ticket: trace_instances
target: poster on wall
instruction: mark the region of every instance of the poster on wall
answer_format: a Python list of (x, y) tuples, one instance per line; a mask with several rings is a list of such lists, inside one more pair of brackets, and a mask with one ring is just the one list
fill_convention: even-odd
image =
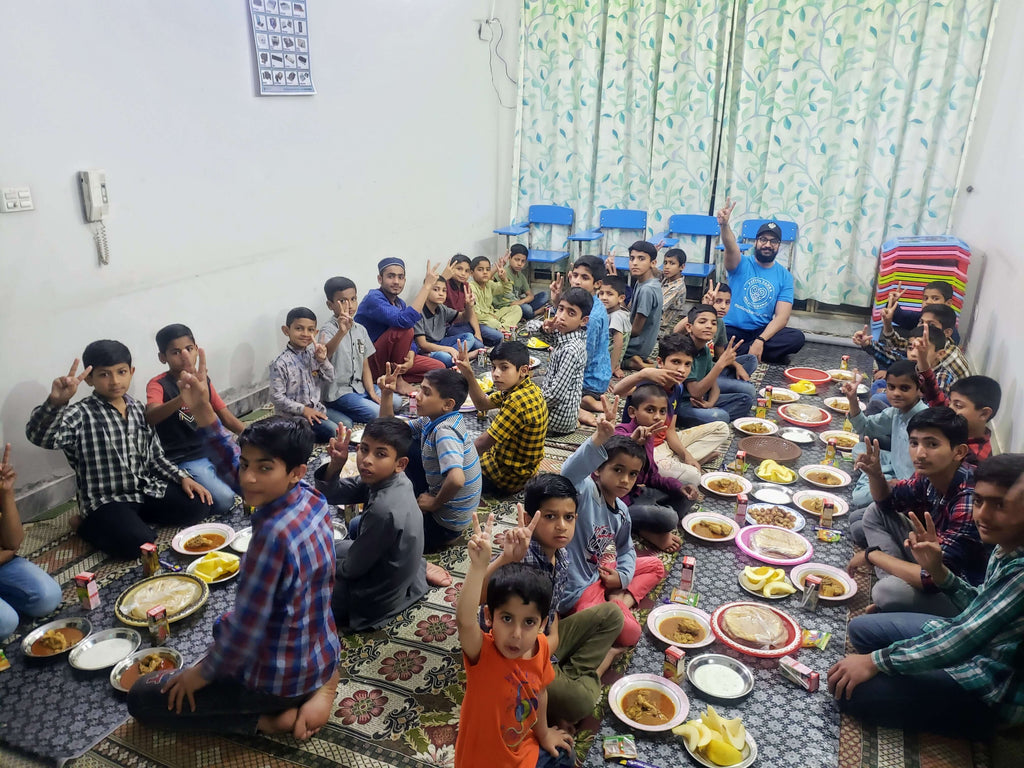
[(248, 0), (254, 43), (257, 76), (260, 95), (307, 95), (316, 93), (311, 73), (307, 5), (307, 0)]

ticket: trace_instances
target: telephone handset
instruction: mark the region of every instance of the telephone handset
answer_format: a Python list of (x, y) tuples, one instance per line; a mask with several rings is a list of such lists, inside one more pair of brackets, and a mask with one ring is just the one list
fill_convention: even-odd
[(86, 220), (92, 222), (102, 220), (109, 211), (109, 201), (108, 197), (105, 171), (96, 169), (79, 172), (79, 177)]
[(109, 212), (109, 202), (105, 170), (91, 169), (79, 172), (79, 179), (85, 217), (87, 221), (94, 222), (93, 233), (98, 258), (101, 265), (109, 264), (109, 249), (105, 226), (103, 219)]

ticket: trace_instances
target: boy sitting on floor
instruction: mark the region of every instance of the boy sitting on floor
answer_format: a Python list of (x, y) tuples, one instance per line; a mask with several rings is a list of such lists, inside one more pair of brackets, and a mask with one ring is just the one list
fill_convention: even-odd
[(584, 372), (587, 365), (587, 324), (594, 302), (592, 295), (581, 288), (570, 288), (557, 298), (555, 318), (543, 321), (533, 320), (528, 327), (532, 332), (541, 331), (540, 337), (552, 346), (548, 368), (541, 387), (548, 409), (548, 435), (568, 435), (576, 430), (584, 384)]
[[(443, 369), (426, 372), (418, 394), (418, 418), (409, 422), (414, 438), (405, 472), (412, 483), (419, 507), (424, 515), (424, 552), (435, 552), (453, 543), (469, 525), (480, 503), (481, 487), (480, 462), (473, 442), (466, 428), (465, 416), (458, 410), (468, 396), (468, 386), (459, 371)], [(387, 396), (397, 384), (390, 364), (379, 384), (386, 398), (381, 411), (384, 418), (393, 416)]]
[(508, 496), (520, 490), (528, 479), (535, 474), (544, 456), (544, 443), (547, 432), (549, 415), (543, 393), (530, 377), (529, 352), (524, 344), (513, 341), (499, 344), (490, 351), (490, 358), (495, 392), (489, 396), (484, 393), (477, 380), (465, 349), (461, 349), (457, 365), (469, 386), (469, 394), (477, 410), (484, 412), (498, 406), (499, 411), (485, 432), (476, 439), (475, 446), (480, 458), (484, 493)]
[(474, 310), (475, 298), (466, 288), (467, 298), (464, 311), (459, 312), (445, 305), (448, 281), (439, 275), (424, 303), (421, 317), (413, 327), (414, 340), (420, 352), (443, 363), (447, 367), (451, 367), (458, 355), (457, 346), (460, 341), (464, 342), (470, 351), (470, 357), (475, 358), (478, 350), (483, 349), (483, 341), (473, 332), (456, 333), (451, 329), (458, 324), (476, 325)]
[[(568, 276), (571, 288), (581, 289), (591, 296), (591, 307), (586, 325), (586, 345), (585, 368), (582, 375), (582, 397), (578, 412), (579, 422), (589, 426), (597, 425), (595, 413), (601, 411), (600, 397), (606, 393), (612, 374), (610, 355), (608, 351), (609, 325), (606, 307), (596, 296), (606, 275), (604, 264), (599, 257), (588, 255), (579, 257)], [(551, 305), (557, 308), (563, 292), (563, 280), (560, 274), (551, 285)]]
[(737, 350), (744, 342), (733, 339), (724, 349), (716, 350), (719, 354), (716, 361), (708, 345), (713, 339), (717, 330), (718, 316), (713, 305), (701, 304), (692, 308), (688, 314), (686, 330), (698, 351), (694, 359), (689, 378), (684, 384), (690, 399), (680, 402), (677, 412), (680, 423), (686, 427), (717, 421), (729, 422), (748, 415), (755, 402), (756, 394), (754, 386), (748, 382), (721, 376), (725, 370), (733, 367), (737, 360)]
[(359, 477), (343, 478), (339, 476), (348, 459), (350, 431), (342, 427), (329, 444), (330, 461), (315, 471), (316, 485), (331, 504), (364, 504), (363, 512), (350, 522), (350, 536), (337, 544), (337, 577), (332, 604), (339, 630), (342, 634), (379, 628), (389, 619), (419, 600), (427, 592), (426, 563), (423, 558), (424, 538), (423, 514), (420, 510), (410, 481), (404, 472), (413, 435), (408, 423), (400, 419), (381, 417), (366, 424), (356, 454)]
[[(952, 286), (949, 282), (942, 280), (936, 280), (925, 285), (922, 290), (921, 307), (943, 304), (953, 307), (953, 292)], [(903, 331), (910, 331), (919, 325), (922, 311), (903, 307), (898, 304), (898, 299), (902, 298), (906, 291), (899, 285), (895, 293), (897, 303), (892, 316), (892, 324), (897, 328)], [(951, 338), (955, 344), (960, 345), (961, 339), (958, 330), (954, 327)]]
[[(637, 557), (632, 539), (629, 513), (621, 498), (631, 491), (646, 461), (645, 449), (630, 438), (614, 434), (615, 409), (609, 404), (595, 434), (570, 456), (561, 472), (579, 491), (576, 534), (566, 547), (569, 558), (569, 575), (563, 598), (557, 607), (560, 614), (575, 613), (605, 602), (613, 602), (623, 614), (623, 628), (615, 642), (615, 646), (635, 646), (640, 639), (641, 627), (631, 610), (665, 577), (665, 567), (657, 557)], [(615, 566), (610, 568), (604, 561), (606, 550), (615, 551)]]
[[(883, 447), (881, 455), (882, 472), (887, 481), (908, 479), (915, 474), (914, 462), (908, 447), (909, 443), (908, 424), (914, 415), (928, 407), (920, 398), (919, 382), (913, 363), (904, 359), (893, 364), (886, 373), (886, 390), (888, 401), (891, 405), (878, 414), (867, 416), (861, 411), (860, 402), (857, 394), (858, 380), (843, 383), (842, 388), (849, 405), (849, 418), (857, 435), (879, 441)], [(852, 489), (852, 506), (857, 509), (865, 507), (872, 502), (868, 476), (862, 475)], [(859, 520), (859, 516), (851, 516), (851, 525)], [(854, 452), (855, 458), (860, 452), (859, 446)]]
[[(357, 287), (353, 281), (345, 277), (338, 276), (327, 279), (324, 286), (327, 307), (331, 312), (331, 317), (320, 329), (319, 340), (325, 347), (334, 369), (334, 377), (322, 388), (328, 419), (351, 428), (354, 423), (366, 423), (380, 415), (380, 396), (375, 387), (369, 362), (376, 350), (365, 327), (354, 320), (358, 303)], [(394, 395), (395, 409), (401, 408), (401, 396)]]
[(495, 280), (492, 281), (490, 259), (481, 255), (471, 261), (472, 278), (470, 286), (475, 302), (475, 310), (478, 322), (498, 330), (514, 328), (522, 318), (522, 310), (519, 305), (500, 308), (494, 303), (494, 297), (508, 292), (510, 284), (505, 274), (503, 265), (499, 265)]
[(952, 385), (948, 396), (939, 388), (932, 367), (934, 360), (927, 345), (920, 342), (911, 346), (910, 355), (916, 362), (921, 384), (922, 397), (931, 406), (947, 405), (966, 419), (968, 426), (968, 452), (964, 462), (976, 467), (991, 456), (991, 435), (988, 424), (998, 411), (1001, 400), (1001, 388), (998, 382), (987, 376), (976, 375), (961, 379)]
[(170, 671), (139, 679), (128, 694), (128, 711), (141, 723), (162, 729), (244, 734), (289, 733), (302, 740), (311, 737), (328, 721), (339, 677), (337, 667), (340, 648), (331, 608), (335, 561), (330, 512), (322, 496), (303, 482), (314, 440), (309, 423), (293, 417), (273, 417), (255, 422), (245, 429), (236, 443), (220, 423), (210, 401), (205, 357), (201, 351), (196, 375), (185, 371), (179, 379), (182, 397), (200, 428), (200, 433), (221, 478), (242, 493), (245, 504), (253, 506), (251, 547), (242, 559), (233, 610), (223, 615), (214, 628), (214, 640), (203, 660), (180, 672)]
[(915, 613), (858, 616), (849, 623), (849, 638), (857, 652), (836, 663), (828, 672), (828, 688), (837, 699), (840, 710), (874, 725), (911, 731), (932, 731), (948, 737), (985, 740), (997, 727), (1024, 723), (1024, 679), (1019, 672), (1024, 632), (1024, 493), (1024, 455), (1006, 454), (987, 459), (975, 473), (973, 518), (983, 543), (996, 548), (989, 559), (984, 581), (979, 587), (966, 582), (947, 567), (942, 546), (930, 513), (911, 517), (908, 546), (921, 569), (929, 574), (959, 612), (947, 621)]
[(697, 351), (689, 335), (674, 333), (660, 339), (658, 356), (655, 368), (650, 368), (631, 374), (614, 386), (613, 394), (626, 396), (626, 416), (631, 403), (628, 396), (639, 386), (645, 383), (655, 383), (668, 394), (668, 419), (673, 422), (670, 429), (655, 432), (653, 436), (654, 458), (661, 475), (677, 480), (684, 485), (699, 485), (702, 464), (713, 459), (731, 438), (730, 425), (723, 421), (716, 421), (682, 430), (675, 429), (679, 405), (689, 399), (683, 384), (689, 376)]
[[(211, 512), (212, 497), (204, 487), (166, 458), (158, 437), (146, 421), (142, 404), (127, 394), (134, 373), (129, 349), (118, 341), (106, 340), (91, 342), (83, 352), (84, 372), (77, 374), (79, 362), (76, 358), (68, 374), (53, 381), (47, 401), (33, 410), (25, 434), (32, 443), (44, 448), (62, 450), (76, 476), (79, 515), (70, 522), (81, 538), (115, 559), (137, 559), (140, 545), (155, 542), (156, 534), (147, 523), (186, 526), (197, 522)], [(92, 395), (72, 405), (68, 405), (83, 380), (95, 390)]]
[[(213, 499), (213, 511), (225, 513), (231, 510), (235, 502), (235, 492), (231, 487), (219, 479), (212, 463), (205, 455), (195, 420), (181, 397), (178, 382), (184, 372), (195, 374), (198, 352), (192, 331), (182, 323), (164, 326), (156, 335), (159, 360), (168, 366), (168, 371), (151, 379), (147, 386), (146, 420), (157, 432), (167, 458), (189, 473), (209, 491)], [(211, 403), (221, 423), (237, 436), (245, 427), (231, 412), (217, 393), (212, 383), (208, 381)]]
[(629, 247), (629, 271), (635, 282), (630, 311), (631, 327), (631, 337), (624, 356), (623, 368), (638, 369), (653, 365), (648, 360), (652, 355), (658, 336), (663, 308), (663, 299), (661, 285), (655, 273), (657, 249), (653, 244), (645, 241), (636, 241)]
[(865, 440), (868, 449), (857, 460), (856, 466), (867, 474), (875, 503), (868, 507), (863, 518), (863, 533), (869, 548), (854, 555), (849, 564), (850, 569), (874, 565), (878, 579), (872, 591), (875, 608), (884, 612), (903, 611), (948, 616), (954, 615), (960, 610), (936, 587), (936, 575), (915, 566), (911, 549), (905, 542), (910, 526), (908, 514), (929, 512), (935, 524), (946, 568), (974, 586), (982, 581), (989, 553), (972, 519), (974, 484), (973, 469), (961, 463), (967, 451), (967, 422), (948, 407), (927, 408), (913, 416), (908, 424), (909, 448), (916, 474), (911, 478), (889, 485), (881, 470), (878, 442)]
[(309, 308), (297, 307), (289, 311), (286, 317), (286, 324), (281, 327), (282, 333), (289, 339), (286, 348), (270, 365), (270, 395), (276, 415), (291, 415), (305, 418), (313, 428), (314, 435), (320, 442), (327, 442), (335, 433), (338, 425), (328, 418), (325, 407), (321, 401), (321, 386), (334, 378), (334, 368), (329, 360), (326, 347), (316, 341), (316, 316)]
[(655, 438), (674, 432), (675, 415), (669, 417), (668, 395), (663, 388), (653, 383), (644, 383), (635, 389), (625, 410), (629, 420), (616, 426), (616, 434), (628, 436), (645, 449), (647, 460), (631, 492), (622, 498), (629, 510), (632, 526), (642, 538), (663, 551), (676, 552), (681, 545), (681, 540), (675, 530), (697, 496), (696, 484), (684, 484), (673, 477), (662, 476), (655, 460)]
[(548, 294), (542, 291), (534, 295), (525, 271), (528, 257), (528, 248), (519, 242), (510, 247), (507, 260), (508, 277), (511, 285), (509, 297), (511, 306), (520, 306), (523, 320), (531, 320), (535, 315), (548, 301)]
[(511, 563), (521, 562), (544, 573), (552, 581), (551, 607), (547, 615), (546, 629), (552, 653), (557, 655), (556, 677), (548, 689), (548, 721), (572, 733), (576, 723), (592, 712), (601, 694), (600, 678), (623, 649), (613, 649), (613, 642), (621, 632), (623, 621), (621, 612), (612, 603), (603, 603), (560, 619), (555, 609), (561, 599), (568, 577), (569, 560), (565, 549), (575, 534), (578, 492), (567, 478), (551, 473), (540, 473), (528, 481), (524, 490), (524, 503), (517, 505), (518, 527), (505, 532), (502, 552), (488, 567), (488, 578), (498, 568)]
[(548, 687), (556, 677), (551, 662), (552, 647), (543, 633), (551, 601), (552, 584), (544, 573), (522, 564), (509, 564), (495, 570), (486, 586), (485, 620), (491, 632), (482, 632), (478, 619), (481, 594), (491, 555), (493, 517), (489, 516), (484, 530), (474, 515), (474, 532), (468, 544), (470, 566), (457, 602), (456, 618), (466, 675), (465, 695), (461, 708), (455, 750), (455, 768), (476, 768), (485, 764), (497, 768), (523, 768), (573, 765), (573, 739), (560, 729), (548, 727)]
[(664, 253), (661, 275), (661, 283), (663, 298), (663, 305), (659, 336), (665, 336), (672, 332), (678, 323), (686, 317), (686, 281), (682, 274), (682, 270), (686, 263), (686, 254), (681, 248), (670, 248)]
[(615, 377), (620, 378), (626, 375), (621, 366), (625, 349), (628, 345), (631, 327), (628, 311), (625, 307), (626, 281), (622, 276), (608, 274), (604, 279), (598, 293), (598, 298), (604, 306), (608, 315), (609, 325), (609, 334), (608, 345), (611, 368)]

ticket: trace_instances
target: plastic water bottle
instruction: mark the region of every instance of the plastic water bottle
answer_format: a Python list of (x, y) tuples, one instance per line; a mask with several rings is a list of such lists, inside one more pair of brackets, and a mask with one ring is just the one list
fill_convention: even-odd
[(417, 392), (412, 392), (409, 397), (408, 410), (410, 416), (414, 418), (418, 416)]

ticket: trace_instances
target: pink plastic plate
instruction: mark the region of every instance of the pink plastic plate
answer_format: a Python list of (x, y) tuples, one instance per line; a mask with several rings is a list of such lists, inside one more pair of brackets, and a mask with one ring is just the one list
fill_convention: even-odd
[[(789, 414), (789, 410), (794, 404), (792, 404), (779, 407), (778, 412), (779, 416), (785, 421), (792, 424), (805, 427), (813, 427), (822, 426), (830, 423), (832, 419), (832, 415), (820, 408), (816, 409), (819, 414), (817, 419), (808, 420), (797, 418)], [(795, 404), (799, 406), (799, 412), (809, 407), (805, 404)]]
[[(809, 561), (813, 556), (813, 545), (803, 537), (788, 529), (782, 529), (770, 526), (760, 525), (744, 527), (736, 537), (735, 541), (740, 550), (752, 558), (771, 565), (784, 566), (797, 565)], [(762, 553), (753, 545), (753, 538), (757, 532), (767, 529), (784, 531), (804, 541), (807, 545), (807, 551), (798, 558), (782, 558)]]

